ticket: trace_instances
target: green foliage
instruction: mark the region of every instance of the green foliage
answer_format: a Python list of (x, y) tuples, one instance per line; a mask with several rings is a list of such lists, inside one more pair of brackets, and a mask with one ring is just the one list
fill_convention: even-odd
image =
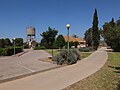
[(53, 61), (54, 61), (58, 64), (60, 65), (65, 64), (73, 64), (77, 62), (79, 59), (80, 61), (80, 55), (79, 51), (75, 50), (70, 50), (68, 55), (68, 51), (66, 50), (62, 50), (59, 54), (53, 57)]
[(81, 52), (90, 52), (94, 51), (93, 47), (82, 47), (78, 50)]
[(72, 52), (77, 56), (77, 60), (80, 60), (81, 59), (80, 52), (78, 49), (73, 49)]
[(40, 50), (47, 49), (43, 46), (38, 46), (33, 49), (35, 50)]
[(79, 43), (80, 42), (76, 41), (75, 40), (74, 45), (76, 49), (77, 47), (79, 44)]
[(85, 32), (84, 36), (85, 34), (84, 38), (86, 41), (86, 43), (88, 46), (92, 46), (92, 28), (90, 28)]
[(114, 19), (113, 19), (109, 22), (104, 24), (103, 27), (103, 34), (105, 42), (110, 46), (111, 46), (111, 48), (115, 51), (116, 51), (120, 52), (120, 19), (116, 21), (116, 22), (115, 24)]
[(4, 48), (5, 47), (4, 40), (5, 39), (0, 39), (0, 48)]
[(29, 47), (29, 46), (26, 41), (24, 44), (23, 42), (23, 47), (24, 49), (28, 49)]
[(46, 47), (44, 48), (52, 48), (53, 44), (55, 40), (55, 38), (58, 32), (58, 31), (54, 29), (56, 28), (53, 29), (49, 27), (48, 26), (48, 31), (44, 32), (41, 34), (40, 35), (42, 36), (41, 45), (44, 46)]
[(53, 61), (57, 63), (58, 65), (62, 65), (64, 62), (65, 61), (64, 58), (63, 59), (61, 55), (57, 55), (53, 57)]
[[(9, 47), (5, 48), (0, 48), (0, 56), (9, 56), (14, 54), (14, 47)], [(16, 54), (22, 52), (23, 51), (22, 47), (15, 47), (15, 52)]]
[[(108, 39), (111, 39), (111, 34), (115, 32), (114, 31), (113, 29), (115, 28), (115, 23), (113, 17), (112, 20), (110, 22), (106, 22), (103, 26), (103, 35), (104, 39), (107, 44), (107, 45), (111, 46), (112, 42), (111, 44), (111, 40)], [(113, 36), (113, 35), (112, 34), (112, 36)]]
[[(69, 42), (69, 46), (70, 48), (75, 45), (75, 42), (71, 41), (72, 42)], [(65, 44), (65, 48), (67, 48), (68, 44), (66, 41)]]
[(15, 38), (15, 40), (14, 39), (13, 42), (14, 45), (14, 40), (15, 42), (15, 46), (23, 46), (23, 39), (21, 38)]
[(76, 54), (71, 51), (70, 51), (68, 55), (67, 64), (72, 65), (70, 64), (74, 64), (78, 61), (77, 58)]
[(95, 9), (93, 20), (92, 33), (93, 47), (96, 51), (99, 45), (100, 38), (98, 26), (98, 21), (97, 10)]
[(62, 49), (63, 47), (64, 45), (65, 47), (65, 41), (63, 35), (58, 35), (58, 36), (55, 41), (55, 45)]
[(4, 52), (3, 48), (0, 48), (0, 56), (4, 56)]
[(4, 41), (5, 48), (6, 47), (13, 45), (12, 44), (9, 38), (5, 38)]

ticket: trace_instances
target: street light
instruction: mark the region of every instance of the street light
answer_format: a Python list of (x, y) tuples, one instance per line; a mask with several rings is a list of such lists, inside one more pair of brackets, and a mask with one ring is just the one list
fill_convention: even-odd
[(14, 42), (13, 40), (14, 44), (14, 57), (15, 55), (15, 39), (17, 38), (13, 38)]
[(67, 46), (68, 54), (69, 56), (69, 34), (70, 24), (67, 24), (66, 27), (68, 31), (67, 38), (68, 36), (68, 43), (67, 41), (68, 48)]

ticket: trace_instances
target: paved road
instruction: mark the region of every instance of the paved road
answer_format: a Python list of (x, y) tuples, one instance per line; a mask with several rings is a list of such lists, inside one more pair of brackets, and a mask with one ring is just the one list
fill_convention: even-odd
[(3, 79), (8, 79), (14, 77), (27, 74), (35, 72), (44, 70), (52, 68), (59, 66), (51, 63), (41, 61), (38, 59), (42, 59), (47, 57), (50, 56), (49, 54), (44, 51), (40, 50), (42, 51), (36, 50), (38, 51), (34, 50), (36, 51), (32, 50), (30, 50), (30, 51), (26, 53), (19, 57), (13, 57), (15, 56), (8, 57), (4, 57), (0, 58), (0, 81), (5, 80)]
[(99, 49), (99, 50), (95, 52), (87, 58), (78, 62), (77, 64), (71, 65), (64, 67), (56, 69), (41, 73), (31, 76), (20, 79), (5, 83), (1, 84), (0, 85), (0, 90), (60, 90), (84, 78), (85, 78), (99, 70), (105, 63), (107, 61), (108, 55), (107, 57), (107, 52), (104, 50), (107, 48), (103, 48)]

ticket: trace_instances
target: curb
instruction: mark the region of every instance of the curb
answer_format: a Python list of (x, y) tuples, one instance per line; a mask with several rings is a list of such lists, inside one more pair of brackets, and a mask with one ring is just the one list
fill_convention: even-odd
[(33, 75), (44, 72), (48, 71), (62, 67), (64, 67), (64, 65), (60, 66), (58, 66), (47, 69), (43, 70), (30, 73), (26, 74), (13, 77), (1, 80), (0, 79), (0, 84), (11, 81), (18, 79), (21, 79), (25, 77)]

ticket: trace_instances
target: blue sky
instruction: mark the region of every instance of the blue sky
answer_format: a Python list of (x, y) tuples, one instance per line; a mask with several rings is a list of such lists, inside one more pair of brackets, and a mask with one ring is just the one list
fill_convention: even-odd
[(0, 38), (6, 38), (6, 37), (10, 38), (19, 37), (24, 38), (25, 41), (26, 39), (26, 27), (27, 27), (33, 24), (36, 29), (37, 35), (36, 33), (37, 41), (40, 41), (41, 38), (40, 35), (43, 31), (46, 31), (49, 26), (58, 30), (60, 35), (61, 34), (66, 35), (67, 33), (66, 27), (65, 27), (67, 23), (70, 23), (71, 24), (70, 33), (71, 35), (74, 34), (78, 35), (80, 37), (84, 37), (84, 33), (88, 28), (92, 27), (92, 23), (94, 11), (95, 8), (97, 8), (99, 21), (99, 27), (103, 27), (102, 26), (105, 22), (110, 21), (112, 17), (116, 20), (120, 17), (120, 12), (119, 7), (120, 9), (119, 3), (120, 5), (120, 0), (0, 0)]

